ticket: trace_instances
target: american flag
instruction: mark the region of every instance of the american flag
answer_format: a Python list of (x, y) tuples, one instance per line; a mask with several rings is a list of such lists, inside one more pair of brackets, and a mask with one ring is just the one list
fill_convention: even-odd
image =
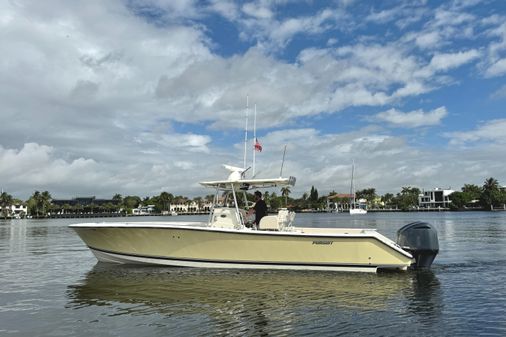
[(257, 138), (255, 138), (255, 142), (254, 147), (255, 151), (262, 152), (262, 146), (259, 142)]

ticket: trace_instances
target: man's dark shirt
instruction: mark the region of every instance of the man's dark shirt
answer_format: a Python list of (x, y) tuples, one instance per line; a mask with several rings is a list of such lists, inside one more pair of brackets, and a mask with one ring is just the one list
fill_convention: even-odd
[(254, 207), (255, 211), (255, 223), (258, 225), (262, 217), (266, 216), (267, 214), (267, 208), (266, 204), (264, 200), (261, 199), (256, 202)]

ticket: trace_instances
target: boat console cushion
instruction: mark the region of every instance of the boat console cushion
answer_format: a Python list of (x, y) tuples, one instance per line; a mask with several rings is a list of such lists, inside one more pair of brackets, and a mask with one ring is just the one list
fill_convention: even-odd
[(229, 228), (235, 228), (239, 223), (236, 216), (235, 209), (231, 208), (227, 208), (215, 208), (213, 212), (212, 223), (212, 227)]
[(278, 218), (277, 216), (264, 216), (260, 221), (259, 226), (259, 230), (274, 230), (276, 231), (280, 229), (279, 227)]

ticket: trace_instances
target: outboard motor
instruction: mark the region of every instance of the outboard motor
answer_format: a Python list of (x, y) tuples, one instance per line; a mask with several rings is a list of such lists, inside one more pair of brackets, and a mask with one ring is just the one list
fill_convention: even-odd
[(401, 246), (405, 250), (411, 253), (415, 259), (415, 265), (411, 267), (417, 269), (422, 269), (429, 268), (437, 255), (439, 250), (437, 231), (429, 224), (424, 222), (414, 222), (404, 226), (397, 231), (397, 244)]

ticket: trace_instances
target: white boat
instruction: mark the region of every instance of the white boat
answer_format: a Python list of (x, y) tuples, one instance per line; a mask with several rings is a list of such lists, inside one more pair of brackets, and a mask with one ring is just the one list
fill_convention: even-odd
[[(248, 225), (244, 203), (247, 208), (252, 206), (247, 200), (246, 191), (271, 187), (293, 186), (296, 178), (254, 179), (244, 179), (243, 169), (228, 167), (232, 171), (227, 180), (201, 182), (203, 186), (215, 189), (214, 202), (207, 222), (134, 222), (86, 223), (70, 225), (90, 249), (99, 261), (115, 263), (160, 265), (186, 267), (262, 269), (318, 270), (339, 271), (361, 271), (374, 272), (380, 269), (405, 270), (411, 266), (424, 267), (430, 266), (437, 252), (437, 233), (428, 225), (422, 230), (414, 231), (406, 230), (399, 236), (404, 238), (403, 247), (373, 229), (296, 227), (293, 223), (296, 214), (286, 209), (280, 209), (276, 215), (268, 215), (262, 218), (257, 229)], [(430, 238), (417, 242), (431, 242), (431, 248), (410, 245), (412, 234), (423, 235)], [(225, 199), (220, 198), (224, 193)]]
[(353, 208), (349, 210), (350, 215), (358, 215), (367, 214), (367, 210), (362, 208)]
[(350, 203), (350, 207), (349, 211), (350, 215), (360, 215), (367, 214), (367, 209), (365, 204), (363, 203), (357, 203), (356, 198), (356, 193), (354, 183), (354, 163), (353, 161), (352, 168), (352, 174), (351, 178), (350, 195), (351, 196)]

